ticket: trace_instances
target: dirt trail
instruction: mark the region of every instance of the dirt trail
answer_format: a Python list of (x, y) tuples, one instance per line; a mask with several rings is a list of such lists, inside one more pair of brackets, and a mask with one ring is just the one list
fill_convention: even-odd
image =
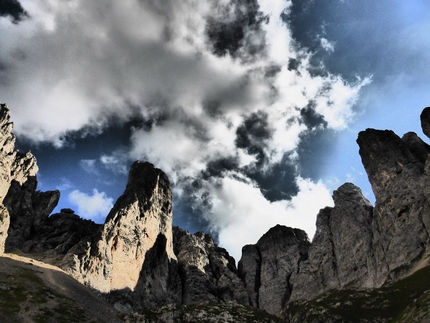
[(80, 283), (57, 267), (29, 258), (12, 254), (4, 254), (0, 259), (3, 263), (0, 269), (8, 269), (4, 266), (9, 266), (10, 270), (13, 267), (20, 267), (24, 269), (29, 269), (36, 273), (43, 281), (45, 285), (63, 296), (73, 300), (77, 305), (88, 313), (94, 318), (107, 323), (116, 323), (122, 322), (119, 318), (118, 312), (114, 309), (112, 305), (108, 303), (98, 296), (88, 288)]

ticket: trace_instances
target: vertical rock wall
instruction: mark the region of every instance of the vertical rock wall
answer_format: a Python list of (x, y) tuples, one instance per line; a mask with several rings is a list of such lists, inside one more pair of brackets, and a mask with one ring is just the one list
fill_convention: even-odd
[(292, 290), (290, 279), (293, 274), (298, 270), (300, 263), (308, 257), (309, 240), (305, 232), (299, 229), (293, 229), (285, 226), (277, 225), (269, 230), (266, 234), (261, 237), (255, 245), (249, 245), (244, 247), (242, 251), (242, 256), (239, 265), (239, 275), (244, 280), (250, 299), (251, 304), (267, 311), (272, 314), (279, 314), (283, 306), (290, 298)]
[(391, 131), (369, 129), (360, 133), (357, 141), (360, 147), (360, 155), (376, 198), (373, 227), (374, 237), (374, 255), (378, 270), (375, 282), (376, 287), (387, 281), (400, 279), (416, 268), (428, 263), (429, 252), (430, 208), (429, 199), (430, 195), (429, 158), (430, 147), (425, 143), (414, 133), (408, 133), (402, 139)]

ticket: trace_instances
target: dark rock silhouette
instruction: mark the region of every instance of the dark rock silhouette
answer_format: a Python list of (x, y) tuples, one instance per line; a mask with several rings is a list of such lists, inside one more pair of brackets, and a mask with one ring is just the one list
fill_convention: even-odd
[(272, 314), (279, 314), (284, 304), (289, 300), (292, 290), (290, 283), (290, 278), (299, 268), (300, 263), (308, 258), (309, 239), (306, 233), (299, 229), (293, 229), (288, 227), (277, 225), (264, 234), (255, 245), (248, 245), (243, 248), (243, 254), (239, 264), (239, 274), (245, 281), (250, 298), (251, 304), (267, 311)]

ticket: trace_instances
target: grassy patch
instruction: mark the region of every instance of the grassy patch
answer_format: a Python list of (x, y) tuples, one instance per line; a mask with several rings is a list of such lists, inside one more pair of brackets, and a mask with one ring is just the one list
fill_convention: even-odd
[(410, 317), (410, 313), (418, 311), (422, 312), (430, 307), (430, 267), (427, 267), (402, 280), (390, 285), (378, 289), (366, 290), (347, 290), (331, 291), (320, 296), (310, 301), (305, 302), (301, 301), (288, 303), (284, 311), (286, 318), (292, 322), (320, 322), (322, 318), (329, 319), (335, 319), (340, 322), (360, 322), (371, 321), (377, 319), (382, 322), (411, 322)]
[[(172, 305), (148, 311), (143, 312), (144, 320), (141, 319), (136, 321), (148, 323), (157, 323), (164, 322), (163, 318), (167, 317), (174, 318), (175, 322), (190, 323), (232, 322), (239, 323), (279, 323), (283, 322), (281, 319), (264, 311), (248, 306), (237, 304), (230, 304), (220, 303), (222, 304), (211, 305), (205, 304), (181, 306)], [(127, 322), (133, 322), (132, 319)]]
[(97, 323), (81, 308), (76, 306), (75, 302), (68, 298), (64, 297), (46, 286), (42, 280), (32, 268), (29, 269), (16, 266), (7, 267), (9, 272), (0, 272), (0, 321), (9, 322), (22, 322), (30, 319), (36, 323), (47, 323), (90, 322)]

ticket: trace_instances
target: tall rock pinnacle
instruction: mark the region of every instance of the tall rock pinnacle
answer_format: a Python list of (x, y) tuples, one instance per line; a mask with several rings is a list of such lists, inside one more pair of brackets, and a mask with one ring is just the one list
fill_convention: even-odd
[(393, 131), (368, 129), (359, 133), (357, 141), (360, 147), (360, 154), (376, 199), (373, 228), (375, 261), (378, 266), (376, 281), (376, 287), (389, 280), (398, 280), (415, 268), (423, 265), (423, 261), (429, 256), (430, 214), (429, 163), (430, 146), (425, 143), (414, 133), (407, 133), (400, 139)]
[(9, 210), (2, 204), (13, 182), (20, 186), (27, 182), (30, 177), (35, 181), (35, 176), (38, 170), (35, 157), (30, 153), (23, 154), (16, 150), (15, 149), (15, 136), (12, 132), (13, 124), (10, 120), (10, 115), (8, 107), (4, 104), (0, 104), (0, 188), (0, 254), (4, 252), (7, 235), (11, 220)]
[(107, 293), (113, 290), (121, 290), (125, 289), (134, 290), (139, 280), (139, 275), (145, 260), (146, 253), (153, 247), (161, 234), (168, 259), (176, 260), (173, 250), (172, 233), (172, 200), (169, 180), (163, 172), (149, 163), (135, 162), (131, 168), (127, 185), (123, 194), (117, 201), (107, 217), (105, 222), (93, 239), (91, 244), (82, 257), (75, 257), (72, 274), (80, 280), (101, 292)]

